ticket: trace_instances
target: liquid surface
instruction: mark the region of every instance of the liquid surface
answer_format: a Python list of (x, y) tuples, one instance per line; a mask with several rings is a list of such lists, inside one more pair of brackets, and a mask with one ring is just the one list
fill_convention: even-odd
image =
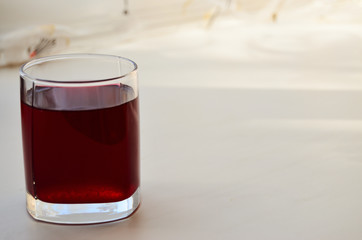
[[(109, 107), (81, 110), (65, 110), (43, 109), (31, 106), (21, 101), (24, 155), (27, 191), (36, 198), (49, 203), (100, 203), (121, 201), (131, 196), (139, 186), (139, 136), (138, 97), (121, 104)], [(110, 87), (110, 91), (105, 90), (104, 94), (118, 101), (122, 98), (114, 94), (124, 94), (124, 90), (116, 91)], [(88, 98), (93, 101), (94, 89), (89, 92)], [(53, 96), (57, 96), (56, 91), (48, 90)], [(83, 97), (88, 93), (82, 89)], [(47, 107), (46, 101), (43, 105)], [(71, 106), (70, 102), (66, 103)]]

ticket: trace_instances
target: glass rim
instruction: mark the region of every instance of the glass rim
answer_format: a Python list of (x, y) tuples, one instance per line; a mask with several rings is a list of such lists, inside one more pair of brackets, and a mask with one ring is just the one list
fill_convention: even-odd
[[(135, 62), (127, 58), (115, 55), (108, 54), (88, 53), (74, 53), (72, 54), (60, 54), (37, 58), (30, 61), (24, 64), (20, 68), (20, 76), (25, 77), (33, 81), (45, 82), (50, 83), (73, 84), (81, 84), (105, 82), (119, 79), (128, 76), (137, 71), (138, 67)], [(133, 65), (133, 69), (124, 74), (114, 77), (98, 79), (93, 80), (81, 81), (70, 81), (56, 80), (44, 79), (32, 76), (32, 75), (26, 72), (27, 69), (33, 66), (46, 62), (59, 60), (63, 59), (80, 58), (85, 58), (90, 57), (94, 58), (101, 57), (114, 58), (128, 62)]]

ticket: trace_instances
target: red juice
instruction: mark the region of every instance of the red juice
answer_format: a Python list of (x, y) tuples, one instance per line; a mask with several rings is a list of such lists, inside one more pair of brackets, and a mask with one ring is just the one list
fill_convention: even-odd
[[(100, 104), (94, 109), (90, 109), (87, 103), (99, 102), (93, 88), (45, 88), (35, 91), (33, 99), (33, 107), (22, 100), (21, 105), (25, 172), (27, 191), (35, 198), (45, 202), (54, 203), (96, 203), (117, 202), (128, 198), (139, 188), (139, 134), (138, 97), (133, 98), (118, 105), (104, 107), (111, 102), (115, 103), (122, 99), (122, 90), (115, 86), (95, 89), (109, 98), (107, 104)], [(86, 99), (81, 108), (67, 110), (51, 107), (53, 100), (60, 96), (64, 97), (65, 92), (70, 101), (78, 101), (79, 106), (79, 99)], [(41, 91), (46, 94), (41, 96)]]

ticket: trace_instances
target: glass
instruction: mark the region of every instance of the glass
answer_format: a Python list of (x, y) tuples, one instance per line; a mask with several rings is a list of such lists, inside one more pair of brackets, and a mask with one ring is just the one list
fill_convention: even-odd
[(36, 59), (22, 66), (20, 70), (21, 92), (21, 110), (25, 174), (27, 195), (27, 210), (33, 218), (48, 222), (71, 224), (98, 223), (121, 219), (130, 216), (140, 204), (139, 141), (139, 126), (137, 65), (131, 60), (117, 56), (93, 54), (67, 54)]

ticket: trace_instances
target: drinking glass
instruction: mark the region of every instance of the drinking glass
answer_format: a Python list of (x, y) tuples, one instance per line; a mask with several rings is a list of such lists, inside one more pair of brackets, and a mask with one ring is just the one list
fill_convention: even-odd
[(117, 220), (127, 217), (135, 211), (140, 204), (139, 141), (139, 123), (137, 65), (131, 60), (117, 56), (96, 54), (67, 54), (35, 59), (20, 68), (21, 96), (21, 112), (26, 190), (27, 210), (33, 218), (48, 222), (70, 224), (96, 223)]

